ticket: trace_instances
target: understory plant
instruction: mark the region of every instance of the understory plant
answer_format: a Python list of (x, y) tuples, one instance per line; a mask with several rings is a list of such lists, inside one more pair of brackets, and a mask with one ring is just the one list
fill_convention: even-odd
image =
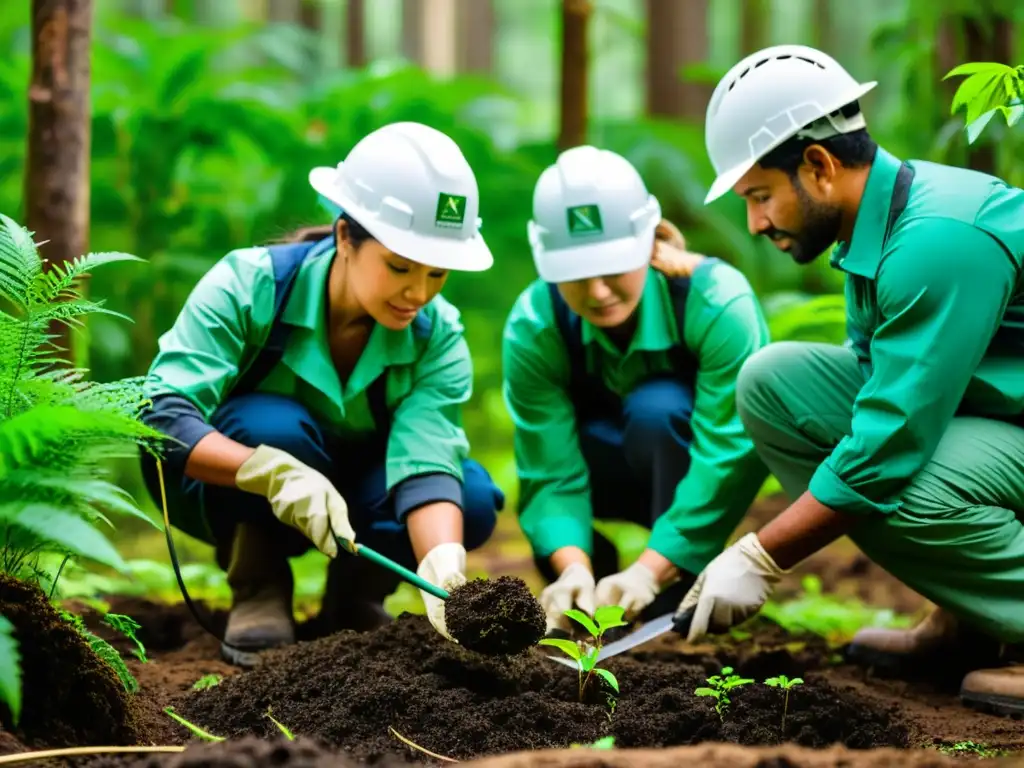
[[(124, 562), (101, 528), (113, 526), (108, 514), (129, 515), (156, 525), (123, 489), (110, 480), (106, 464), (109, 459), (135, 456), (140, 448), (155, 450), (164, 438), (138, 418), (145, 403), (141, 377), (102, 383), (89, 380), (85, 370), (66, 363), (55, 332), (61, 325), (80, 329), (87, 314), (106, 314), (128, 319), (103, 307), (103, 302), (85, 298), (80, 289), (81, 278), (98, 267), (140, 259), (127, 253), (90, 253), (63, 264), (44, 265), (31, 233), (8, 217), (0, 213), (0, 573), (38, 585), (52, 595), (56, 580), (45, 565), (48, 559), (62, 563), (76, 557), (123, 571)], [(7, 705), (16, 724), (21, 708), (21, 672), (15, 637), (8, 621), (0, 623), (0, 700)]]
[[(590, 641), (585, 643), (583, 648), (580, 643), (568, 639), (548, 638), (540, 639), (539, 644), (556, 647), (576, 662), (579, 676), (579, 700), (584, 701), (587, 688), (594, 676), (598, 675), (606, 681), (616, 694), (620, 691), (617, 679), (611, 671), (595, 666), (603, 644), (603, 636), (607, 630), (628, 624), (623, 618), (624, 610), (621, 606), (611, 605), (598, 608), (594, 613), (593, 619), (578, 609), (568, 609), (564, 614), (582, 626), (590, 634)], [(614, 698), (609, 706), (614, 706)]]

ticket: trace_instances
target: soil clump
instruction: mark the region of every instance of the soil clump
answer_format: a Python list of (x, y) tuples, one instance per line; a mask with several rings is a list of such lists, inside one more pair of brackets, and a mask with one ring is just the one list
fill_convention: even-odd
[(0, 613), (13, 624), (22, 673), (22, 708), (19, 723), (15, 728), (9, 708), (0, 702), (0, 725), (27, 746), (34, 748), (91, 745), (130, 745), (138, 743), (140, 737), (134, 703), (111, 666), (99, 658), (79, 632), (61, 616), (38, 586), (0, 574)]
[(230, 738), (252, 735), (273, 738), (278, 730), (264, 714), (271, 707), (275, 718), (292, 731), (344, 751), (357, 760), (374, 762), (395, 757), (420, 763), (431, 759), (405, 746), (389, 732), (389, 726), (426, 749), (460, 761), (528, 749), (566, 748), (614, 734), (618, 748), (675, 746), (714, 741), (746, 745), (777, 744), (784, 740), (812, 748), (838, 743), (854, 749), (909, 746), (908, 731), (892, 707), (881, 706), (812, 676), (790, 692), (785, 734), (781, 734), (782, 698), (780, 691), (757, 684), (731, 690), (732, 704), (721, 720), (709, 699), (694, 696), (694, 689), (705, 684), (706, 671), (703, 667), (618, 657), (603, 664), (617, 676), (622, 690), (613, 710), (606, 704), (580, 704), (578, 676), (574, 670), (543, 659), (539, 648), (516, 656), (491, 657), (474, 653), (437, 635), (423, 618), (406, 614), (390, 625), (370, 633), (341, 632), (333, 636), (269, 652), (260, 666), (209, 689), (187, 693), (176, 707), (179, 714), (215, 734)]
[(493, 579), (474, 579), (452, 590), (445, 604), (445, 624), (450, 634), (466, 649), (488, 655), (501, 655), (518, 654), (535, 645), (544, 635), (546, 627), (545, 611), (523, 580), (515, 577), (503, 576)]

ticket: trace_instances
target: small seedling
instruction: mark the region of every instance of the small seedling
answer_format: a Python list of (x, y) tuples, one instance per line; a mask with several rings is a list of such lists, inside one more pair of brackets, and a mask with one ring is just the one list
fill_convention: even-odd
[(168, 706), (164, 708), (164, 712), (177, 722), (184, 726), (194, 734), (201, 739), (212, 742), (221, 742), (226, 740), (225, 738), (212, 734), (187, 720), (176, 713), (173, 706)]
[(791, 688), (803, 683), (802, 678), (796, 678), (790, 679), (784, 674), (764, 680), (764, 684), (773, 687), (777, 687), (781, 689), (785, 692), (784, 705), (781, 728), (781, 732), (784, 737), (785, 731), (785, 721), (788, 709), (789, 692)]
[(214, 687), (222, 682), (222, 677), (217, 674), (208, 674), (200, 678), (192, 685), (192, 689), (197, 691)]
[(544, 638), (538, 642), (542, 645), (549, 645), (557, 648), (577, 662), (579, 678), (579, 699), (583, 702), (586, 689), (595, 674), (603, 678), (617, 694), (619, 690), (619, 684), (613, 673), (608, 670), (595, 667), (602, 646), (604, 633), (610, 628), (628, 625), (623, 619), (624, 609), (620, 606), (613, 605), (599, 607), (595, 612), (593, 619), (577, 609), (568, 609), (564, 614), (583, 626), (591, 636), (592, 641), (585, 652), (579, 644), (570, 640), (554, 638)]
[(275, 725), (284, 735), (289, 741), (294, 741), (294, 736), (290, 730), (276, 719), (272, 715), (272, 709), (268, 706), (265, 716), (272, 721)]
[(723, 667), (720, 674), (711, 676), (706, 679), (708, 687), (699, 687), (694, 690), (695, 695), (705, 697), (712, 697), (716, 700), (715, 709), (719, 716), (720, 720), (724, 721), (724, 715), (731, 703), (728, 692), (740, 686), (753, 683), (753, 679), (742, 678), (734, 673), (733, 667)]
[(592, 743), (588, 744), (572, 743), (570, 748), (584, 748), (604, 750), (611, 750), (615, 748), (615, 735), (610, 735), (601, 738)]

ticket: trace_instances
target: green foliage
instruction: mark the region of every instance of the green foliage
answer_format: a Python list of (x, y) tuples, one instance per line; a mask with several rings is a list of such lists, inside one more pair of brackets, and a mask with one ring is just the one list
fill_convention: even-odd
[(708, 685), (704, 687), (698, 687), (693, 691), (696, 696), (715, 698), (715, 710), (722, 721), (731, 703), (729, 692), (738, 687), (752, 683), (754, 679), (743, 678), (735, 674), (731, 666), (722, 667), (720, 674), (711, 676), (706, 679)]
[[(579, 644), (571, 640), (555, 638), (544, 638), (538, 642), (542, 645), (548, 645), (559, 649), (577, 663), (579, 682), (579, 699), (583, 702), (588, 685), (596, 674), (604, 679), (616, 694), (619, 692), (619, 683), (611, 671), (596, 666), (605, 632), (613, 627), (624, 626), (629, 622), (623, 620), (624, 610), (620, 605), (600, 606), (592, 618), (577, 609), (565, 610), (565, 615), (580, 624), (589, 634), (592, 640), (585, 649)], [(613, 707), (614, 697), (609, 696), (609, 705)]]
[(14, 626), (8, 619), (0, 614), (0, 702), (6, 704), (11, 713), (13, 725), (17, 725), (20, 718), (22, 699), (22, 687), (21, 657), (17, 640), (14, 636)]
[(91, 632), (84, 624), (81, 617), (65, 610), (59, 610), (60, 615), (73, 626), (78, 633), (84, 638), (94, 653), (114, 670), (125, 689), (129, 693), (135, 693), (139, 690), (138, 682), (127, 667), (118, 651), (105, 640)]
[(107, 613), (104, 617), (103, 621), (114, 630), (119, 632), (134, 643), (136, 647), (132, 652), (143, 664), (148, 662), (145, 648), (142, 642), (137, 638), (136, 633), (140, 626), (136, 621), (127, 615)]
[(952, 99), (950, 111), (954, 114), (962, 109), (965, 113), (966, 131), (969, 143), (974, 143), (997, 113), (1002, 114), (1008, 127), (1014, 126), (1024, 113), (1024, 64), (1013, 67), (997, 62), (970, 62), (958, 66), (949, 71), (943, 79), (959, 76), (966, 76), (957, 89)]
[(222, 677), (217, 674), (208, 674), (198, 679), (192, 686), (192, 690), (204, 690), (219, 685), (222, 681)]
[(272, 716), (272, 708), (268, 706), (265, 716), (273, 722), (273, 723), (289, 741), (293, 741), (295, 738), (292, 732), (280, 722)]
[(125, 567), (121, 558), (98, 524), (113, 526), (106, 514), (115, 513), (151, 522), (123, 490), (105, 478), (103, 462), (112, 458), (135, 456), (140, 446), (152, 449), (162, 437), (137, 419), (144, 402), (141, 378), (103, 383), (86, 380), (84, 370), (66, 367), (60, 360), (61, 349), (55, 344), (54, 323), (80, 327), (86, 314), (111, 313), (101, 302), (84, 298), (77, 287), (80, 279), (95, 268), (120, 261), (138, 261), (128, 254), (98, 253), (85, 255), (66, 265), (45, 269), (29, 232), (8, 217), (0, 214), (0, 500), (0, 570), (19, 576), (40, 576), (35, 564), (42, 553), (79, 556), (117, 569)]
[(192, 723), (176, 713), (173, 706), (168, 706), (164, 708), (164, 712), (175, 721), (182, 725), (199, 738), (206, 741), (215, 742), (221, 742), (226, 740), (225, 737), (217, 736)]

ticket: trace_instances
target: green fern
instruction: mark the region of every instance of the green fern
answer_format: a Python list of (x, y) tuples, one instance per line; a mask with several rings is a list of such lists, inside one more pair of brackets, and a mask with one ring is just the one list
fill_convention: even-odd
[[(44, 265), (30, 232), (0, 213), (0, 571), (24, 580), (56, 583), (41, 565), (43, 555), (54, 554), (80, 558), (127, 571), (125, 564), (103, 529), (114, 526), (107, 515), (137, 516), (159, 528), (109, 476), (107, 459), (134, 456), (141, 449), (154, 452), (165, 437), (141, 422), (140, 415), (147, 402), (143, 390), (143, 376), (104, 383), (90, 381), (85, 370), (69, 367), (57, 342), (56, 326), (81, 327), (85, 316), (98, 313), (126, 317), (105, 308), (102, 301), (88, 300), (78, 291), (79, 280), (93, 269), (113, 263), (142, 260), (125, 253), (90, 253), (65, 264)], [(0, 696), (17, 720), (21, 706), (20, 658), (10, 622), (0, 617)], [(117, 650), (85, 628), (79, 617), (63, 612), (98, 656), (111, 666), (129, 692), (139, 687)]]
[(20, 718), (22, 698), (22, 677), (20, 665), (21, 659), (17, 640), (14, 636), (14, 625), (7, 619), (0, 614), (0, 702), (6, 704), (11, 714), (12, 723), (16, 726)]

